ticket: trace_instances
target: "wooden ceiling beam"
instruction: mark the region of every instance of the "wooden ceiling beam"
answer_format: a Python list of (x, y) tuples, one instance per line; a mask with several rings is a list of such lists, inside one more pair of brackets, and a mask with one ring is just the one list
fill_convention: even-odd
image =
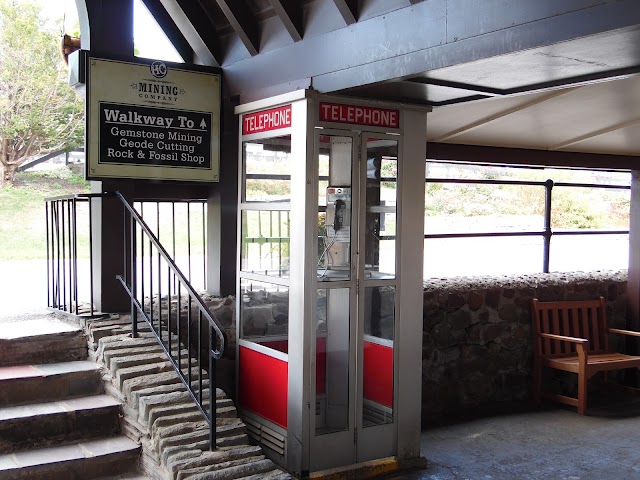
[(606, 154), (599, 154), (575, 152), (541, 150), (473, 145), (451, 144), (432, 142), (427, 142), (427, 161), (432, 160), (439, 161), (507, 165), (585, 168), (611, 170), (637, 170), (640, 162), (640, 156)]
[(257, 55), (259, 51), (259, 30), (257, 21), (243, 0), (215, 0), (229, 22), (231, 26), (247, 49), (251, 56)]
[(188, 63), (193, 62), (193, 49), (172, 18), (162, 4), (160, 0), (142, 0), (144, 4), (167, 37), (183, 60)]
[[(218, 38), (212, 24), (207, 12), (198, 1), (188, 0), (159, 0), (166, 11), (191, 47), (198, 61), (205, 65), (216, 66), (220, 66), (222, 57)], [(194, 59), (187, 59), (190, 61), (196, 60)]]
[(593, 131), (587, 133), (574, 138), (569, 139), (561, 143), (549, 147), (549, 150), (560, 150), (573, 145), (593, 138), (602, 135), (620, 130), (628, 127), (635, 126), (640, 124), (640, 119), (635, 119), (606, 127)]
[(358, 9), (357, 0), (333, 0), (341, 15), (347, 25), (350, 25), (356, 23), (358, 19)]
[(524, 110), (552, 99), (572, 92), (577, 87), (560, 90), (555, 90), (547, 94), (539, 96), (526, 102), (488, 116), (458, 128), (443, 135), (435, 139), (434, 142), (442, 142), (451, 140), (451, 139), (487, 125), (492, 122), (507, 116)]
[(302, 2), (297, 0), (270, 0), (271, 5), (274, 10), (294, 42), (300, 41), (303, 36), (303, 11)]

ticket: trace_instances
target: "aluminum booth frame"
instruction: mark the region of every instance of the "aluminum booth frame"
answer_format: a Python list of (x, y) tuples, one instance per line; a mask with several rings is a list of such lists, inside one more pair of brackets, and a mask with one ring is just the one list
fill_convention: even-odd
[(395, 466), (420, 457), (422, 325), (422, 273), (427, 107), (324, 96), (308, 89), (235, 107), (240, 121), (237, 286), (237, 397), (240, 410), (251, 435), (276, 462), (300, 478), (329, 469), (356, 465), (383, 458)]

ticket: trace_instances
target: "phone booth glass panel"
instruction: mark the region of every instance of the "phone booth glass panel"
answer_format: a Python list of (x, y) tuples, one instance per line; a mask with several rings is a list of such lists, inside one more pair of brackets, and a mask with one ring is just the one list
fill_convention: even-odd
[(422, 267), (426, 117), (425, 109), (411, 111), (395, 105), (376, 106), (353, 100), (325, 98), (307, 91), (237, 107), (242, 128), (239, 195), (237, 328), (238, 352), (238, 400), (250, 435), (260, 443), (270, 457), (297, 476), (382, 458), (405, 459), (419, 456)]
[(248, 427), (256, 429), (261, 437), (269, 438), (272, 450), (283, 456), (287, 423), (289, 295), (288, 283), (290, 256), (291, 154), (290, 135), (282, 135), (281, 134), (242, 142), (239, 224), (239, 276), (237, 302), (238, 330), (237, 375), (244, 380), (238, 384), (238, 403), (245, 414)]

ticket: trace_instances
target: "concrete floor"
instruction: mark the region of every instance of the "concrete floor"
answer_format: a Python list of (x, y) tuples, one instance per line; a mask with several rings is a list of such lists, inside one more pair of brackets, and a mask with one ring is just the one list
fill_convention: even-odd
[(582, 417), (569, 408), (546, 409), (528, 413), (486, 418), (448, 426), (423, 431), (421, 451), (430, 463), (426, 470), (389, 475), (386, 480), (560, 480), (627, 480), (640, 479), (640, 399), (616, 397), (600, 400), (594, 399), (595, 406), (589, 409), (589, 416)]

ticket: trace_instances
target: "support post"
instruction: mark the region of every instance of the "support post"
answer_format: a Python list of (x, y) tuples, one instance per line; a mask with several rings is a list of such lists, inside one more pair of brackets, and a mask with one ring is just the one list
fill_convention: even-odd
[(221, 150), (220, 177), (225, 179), (212, 190), (208, 200), (208, 235), (207, 258), (208, 262), (207, 283), (208, 291), (224, 296), (236, 294), (236, 262), (238, 182), (238, 171), (237, 164), (239, 152), (239, 123), (233, 109), (237, 103), (236, 99), (223, 98), (221, 130)]
[[(206, 262), (207, 266), (206, 277), (206, 288), (209, 293), (215, 295), (222, 295), (221, 282), (221, 272), (222, 268), (221, 251), (222, 234), (221, 207), (222, 200), (219, 189), (211, 189), (207, 201), (206, 235), (207, 239), (206, 246)], [(235, 263), (235, 258), (230, 259)]]
[[(104, 312), (122, 312), (130, 309), (130, 302), (126, 293), (116, 279), (117, 274), (127, 275), (127, 258), (129, 227), (126, 223), (122, 206), (116, 198), (105, 198), (92, 201), (92, 224), (91, 228), (92, 244), (94, 299), (97, 310)], [(76, 0), (81, 30), (82, 48), (98, 55), (133, 56), (133, 0)], [(134, 187), (133, 181), (123, 180), (107, 180), (99, 182), (92, 182), (91, 189), (92, 193), (120, 190), (126, 197), (132, 198)]]
[(399, 249), (400, 317), (402, 324), (398, 336), (397, 358), (398, 362), (398, 401), (397, 426), (398, 430), (397, 443), (397, 459), (402, 462), (414, 461), (420, 457), (421, 416), (422, 406), (422, 375), (423, 287), (424, 221), (426, 154), (427, 115), (425, 111), (406, 110), (403, 114), (402, 163), (399, 173), (399, 195), (402, 229)]
[[(92, 277), (94, 289), (94, 300), (97, 311), (104, 312), (124, 312), (130, 310), (130, 299), (116, 278), (116, 275), (122, 275), (126, 278), (131, 278), (129, 253), (130, 243), (130, 224), (126, 220), (122, 203), (115, 197), (95, 198), (91, 203), (93, 221), (91, 227), (92, 242), (91, 246), (93, 262)], [(91, 181), (91, 193), (97, 193), (119, 191), (131, 202), (134, 190), (132, 181), (113, 181)]]
[(631, 182), (630, 214), (629, 237), (629, 258), (627, 288), (627, 306), (628, 328), (635, 330), (640, 329), (640, 170), (633, 170), (631, 173), (632, 177)]
[[(640, 170), (632, 170), (631, 175), (630, 206), (629, 243), (629, 253), (627, 287), (627, 328), (636, 331), (640, 329)], [(627, 370), (625, 376), (625, 383), (634, 387), (638, 386), (639, 376), (637, 370)], [(627, 336), (626, 340), (625, 351), (629, 354), (637, 354), (638, 350), (638, 342), (636, 338)]]

